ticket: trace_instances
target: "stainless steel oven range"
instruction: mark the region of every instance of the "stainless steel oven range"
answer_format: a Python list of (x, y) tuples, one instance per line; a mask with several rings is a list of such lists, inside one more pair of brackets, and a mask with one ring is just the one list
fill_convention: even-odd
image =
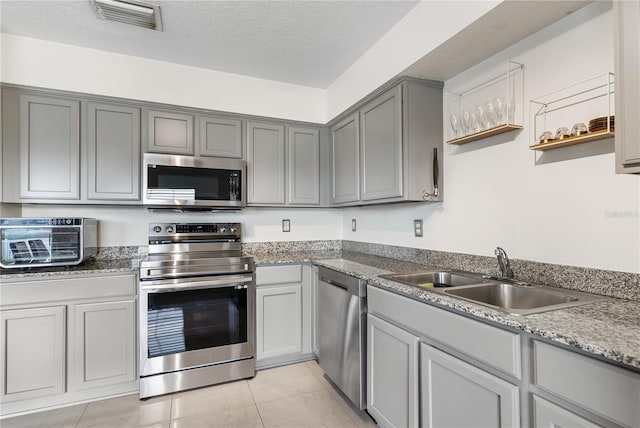
[(173, 223), (169, 224), (149, 224), (149, 256), (140, 263), (140, 398), (144, 398), (244, 378), (255, 376), (254, 347), (255, 277), (253, 259), (241, 255), (241, 225), (237, 223), (186, 224)]

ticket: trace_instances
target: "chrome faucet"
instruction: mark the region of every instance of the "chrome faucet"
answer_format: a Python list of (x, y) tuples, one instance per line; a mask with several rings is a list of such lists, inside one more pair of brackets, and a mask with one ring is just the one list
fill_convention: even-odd
[(514, 274), (510, 266), (510, 262), (506, 253), (500, 246), (495, 249), (495, 254), (497, 257), (501, 275), (502, 278), (510, 279), (514, 279)]

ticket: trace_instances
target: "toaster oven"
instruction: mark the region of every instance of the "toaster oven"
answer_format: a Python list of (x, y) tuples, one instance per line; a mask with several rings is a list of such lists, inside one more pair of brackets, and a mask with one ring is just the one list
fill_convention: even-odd
[(96, 255), (97, 237), (97, 220), (90, 218), (0, 218), (0, 230), (1, 244), (0, 265), (4, 268), (21, 268), (55, 266), (67, 266), (80, 264), (85, 260)]

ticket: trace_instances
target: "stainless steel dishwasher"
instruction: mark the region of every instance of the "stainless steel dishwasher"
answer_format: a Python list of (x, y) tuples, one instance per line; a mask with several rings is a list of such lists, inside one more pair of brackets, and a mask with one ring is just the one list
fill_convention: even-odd
[(366, 315), (367, 311), (366, 298), (366, 281), (323, 267), (319, 267), (318, 312), (318, 340), (319, 364), (326, 374), (356, 406), (362, 409), (366, 409)]

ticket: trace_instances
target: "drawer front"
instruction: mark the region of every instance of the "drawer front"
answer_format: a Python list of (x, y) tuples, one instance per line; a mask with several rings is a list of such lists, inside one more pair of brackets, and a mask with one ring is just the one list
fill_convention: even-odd
[(265, 285), (289, 283), (298, 283), (302, 282), (302, 266), (298, 264), (294, 265), (263, 266), (256, 267), (256, 285)]
[(429, 305), (373, 286), (367, 286), (368, 311), (403, 325), (425, 337), (433, 339), (503, 372), (518, 379), (521, 379), (521, 348), (520, 335), (503, 330)]
[(5, 283), (0, 286), (0, 294), (3, 306), (8, 305), (36, 304), (46, 302), (92, 299), (120, 296), (132, 296), (137, 294), (137, 277), (134, 273), (126, 275), (96, 276), (89, 276), (59, 279), (34, 280)]
[(534, 341), (534, 380), (536, 385), (569, 401), (624, 426), (635, 427), (640, 427), (640, 374), (635, 373), (580, 354), (576, 353), (539, 341)]

